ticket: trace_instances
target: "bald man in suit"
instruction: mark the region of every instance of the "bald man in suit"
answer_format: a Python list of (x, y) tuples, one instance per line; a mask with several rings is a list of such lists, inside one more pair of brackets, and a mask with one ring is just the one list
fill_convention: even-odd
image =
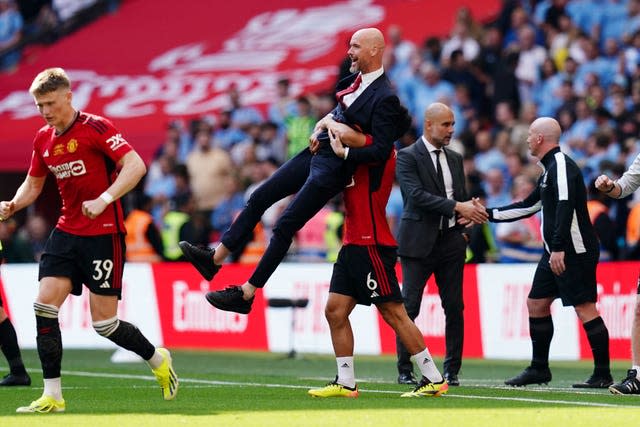
[[(398, 242), (403, 276), (402, 292), (407, 313), (412, 320), (418, 316), (425, 285), (430, 276), (434, 273), (446, 319), (445, 333), (446, 353), (444, 364), (444, 377), (452, 387), (459, 385), (458, 374), (461, 365), (464, 331), (462, 279), (468, 238), (462, 225), (457, 223), (457, 216), (469, 221), (479, 223), (487, 221), (487, 212), (478, 204), (474, 204), (467, 195), (461, 155), (447, 147), (453, 135), (455, 121), (453, 111), (443, 103), (434, 103), (427, 107), (424, 117), (424, 133), (416, 142), (398, 153), (396, 175), (402, 192), (404, 209), (399, 228)], [(412, 363), (404, 345), (397, 339), (398, 383), (410, 383), (414, 381)]]

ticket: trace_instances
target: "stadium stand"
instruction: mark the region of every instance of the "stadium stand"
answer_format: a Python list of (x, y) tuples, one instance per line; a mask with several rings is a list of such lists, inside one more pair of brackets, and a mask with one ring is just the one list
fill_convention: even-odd
[[(480, 188), (490, 195), (496, 191), (491, 186), (496, 174), (503, 178), (502, 198), (507, 197), (515, 177), (525, 168), (527, 174), (536, 175), (536, 164), (526, 155), (526, 128), (532, 117), (547, 115), (558, 118), (563, 129), (562, 148), (582, 166), (587, 183), (602, 172), (618, 176), (640, 152), (640, 0), (610, 0), (530, 1), (507, 0), (502, 2), (481, 2), (494, 12), (481, 14), (453, 1), (444, 33), (416, 34), (410, 23), (386, 20), (381, 27), (387, 30), (386, 70), (396, 86), (403, 102), (413, 114), (415, 130), (420, 134), (423, 108), (434, 100), (450, 104), (457, 118), (455, 147), (465, 155), (471, 193)], [(300, 135), (302, 128), (333, 107), (328, 87), (304, 87), (293, 76), (279, 77), (265, 90), (274, 96), (260, 98), (246, 85), (215, 82), (225, 88), (207, 110), (198, 115), (176, 116), (168, 128), (156, 129), (156, 135), (167, 131), (166, 142), (157, 141), (149, 153), (150, 172), (146, 186), (139, 189), (154, 197), (157, 223), (162, 228), (162, 213), (171, 210), (177, 181), (185, 178), (176, 176), (177, 166), (186, 164), (188, 179), (202, 171), (189, 170), (187, 159), (194, 149), (197, 135), (208, 134), (211, 149), (228, 151), (231, 165), (224, 178), (234, 191), (202, 207), (201, 220), (210, 222), (211, 214), (223, 201), (233, 199), (236, 207), (244, 194), (288, 157), (289, 135)], [(34, 41), (56, 42), (60, 38), (108, 11), (117, 15), (128, 2), (92, 0), (83, 2), (51, 1), (59, 23), (27, 31), (21, 46)], [(615, 225), (616, 259), (625, 259), (632, 254), (627, 247), (638, 243), (626, 241), (628, 212), (638, 202), (632, 197), (621, 201), (606, 200), (608, 214)], [(269, 226), (283, 207), (278, 205), (264, 219), (264, 238), (269, 240)], [(513, 171), (506, 159), (515, 158), (523, 165)], [(211, 228), (211, 244), (223, 230)], [(39, 20), (32, 11), (25, 27)], [(298, 109), (309, 104), (301, 121)], [(0, 4), (15, 8), (10, 0), (0, 0)], [(169, 193), (158, 197), (159, 185)]]

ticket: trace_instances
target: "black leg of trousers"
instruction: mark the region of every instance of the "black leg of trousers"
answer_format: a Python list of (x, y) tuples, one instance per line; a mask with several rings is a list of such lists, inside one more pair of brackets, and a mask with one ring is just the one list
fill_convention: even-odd
[(443, 310), (445, 315), (445, 334), (446, 352), (443, 367), (445, 373), (457, 374), (461, 366), (464, 336), (463, 272), (466, 249), (466, 243), (460, 232), (449, 232), (437, 241), (438, 252), (440, 253), (439, 260), (434, 272)]
[(257, 287), (263, 287), (269, 278), (284, 258), (292, 242), (293, 236), (332, 198), (338, 194), (344, 188), (329, 188), (317, 185), (313, 180), (309, 179), (299, 191), (278, 220), (273, 230), (272, 237), (266, 250), (248, 282)]
[[(431, 274), (435, 274), (435, 278), (445, 315), (445, 331), (446, 353), (444, 363), (444, 372), (458, 374), (461, 364), (464, 335), (463, 298), (462, 285), (466, 243), (460, 233), (452, 231), (437, 239), (433, 251), (424, 258), (416, 258), (402, 257), (401, 261), (403, 276), (402, 292), (406, 309), (409, 316), (413, 321), (419, 314), (422, 297), (425, 285)], [(396, 339), (398, 360), (397, 365), (399, 372), (411, 371), (412, 367), (409, 354), (398, 338)]]
[[(423, 292), (426, 282), (433, 272), (434, 264), (423, 258), (417, 258), (401, 257), (401, 264), (403, 277), (402, 284), (402, 293), (405, 307), (409, 318), (413, 321), (419, 315)], [(397, 368), (399, 373), (408, 372), (413, 372), (413, 367), (411, 357), (406, 348), (396, 334)]]
[(299, 191), (305, 183), (309, 174), (312, 155), (306, 148), (284, 164), (270, 177), (266, 180), (253, 192), (244, 208), (229, 228), (222, 236), (221, 241), (232, 253), (251, 239), (254, 228), (260, 220), (265, 211), (276, 202)]

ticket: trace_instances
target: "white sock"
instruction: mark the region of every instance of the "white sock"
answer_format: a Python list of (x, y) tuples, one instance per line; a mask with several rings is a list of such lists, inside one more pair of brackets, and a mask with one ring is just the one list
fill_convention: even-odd
[(422, 375), (427, 378), (432, 382), (442, 382), (443, 378), (436, 366), (427, 348), (426, 347), (423, 351), (410, 357), (416, 364), (419, 368)]
[(636, 377), (639, 381), (640, 379), (640, 365), (633, 365), (631, 369), (637, 370), (636, 371)]
[(354, 360), (353, 355), (349, 357), (338, 357), (336, 358), (338, 373), (338, 378), (337, 382), (342, 385), (350, 388), (354, 388), (356, 386), (354, 370)]
[(61, 377), (56, 378), (44, 379), (44, 390), (43, 395), (46, 395), (52, 397), (58, 401), (62, 400)]
[(164, 360), (164, 357), (156, 350), (153, 355), (147, 362), (152, 369), (156, 369), (161, 366)]

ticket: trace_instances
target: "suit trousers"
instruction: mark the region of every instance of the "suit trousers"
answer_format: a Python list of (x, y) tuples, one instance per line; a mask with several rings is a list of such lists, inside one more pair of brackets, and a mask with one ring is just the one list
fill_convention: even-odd
[[(401, 257), (401, 262), (403, 278), (402, 283), (402, 292), (406, 309), (409, 317), (413, 320), (419, 315), (423, 293), (428, 279), (434, 274), (445, 316), (445, 335), (446, 351), (443, 369), (445, 373), (457, 374), (461, 367), (464, 333), (463, 273), (466, 251), (466, 241), (459, 230), (447, 230), (440, 232), (431, 252), (424, 258)], [(397, 337), (397, 368), (400, 373), (414, 371), (410, 356), (402, 342)], [(430, 343), (426, 342), (427, 348)]]
[(243, 210), (222, 237), (221, 242), (232, 252), (239, 248), (251, 238), (253, 230), (266, 210), (276, 202), (294, 193), (296, 195), (277, 221), (273, 229), (272, 237), (268, 246), (249, 281), (254, 286), (262, 288), (286, 255), (295, 234), (307, 222), (333, 197), (340, 193), (344, 188), (353, 171), (351, 165), (339, 158), (329, 149), (323, 148), (318, 155), (314, 155), (306, 148), (283, 165), (253, 192)]

